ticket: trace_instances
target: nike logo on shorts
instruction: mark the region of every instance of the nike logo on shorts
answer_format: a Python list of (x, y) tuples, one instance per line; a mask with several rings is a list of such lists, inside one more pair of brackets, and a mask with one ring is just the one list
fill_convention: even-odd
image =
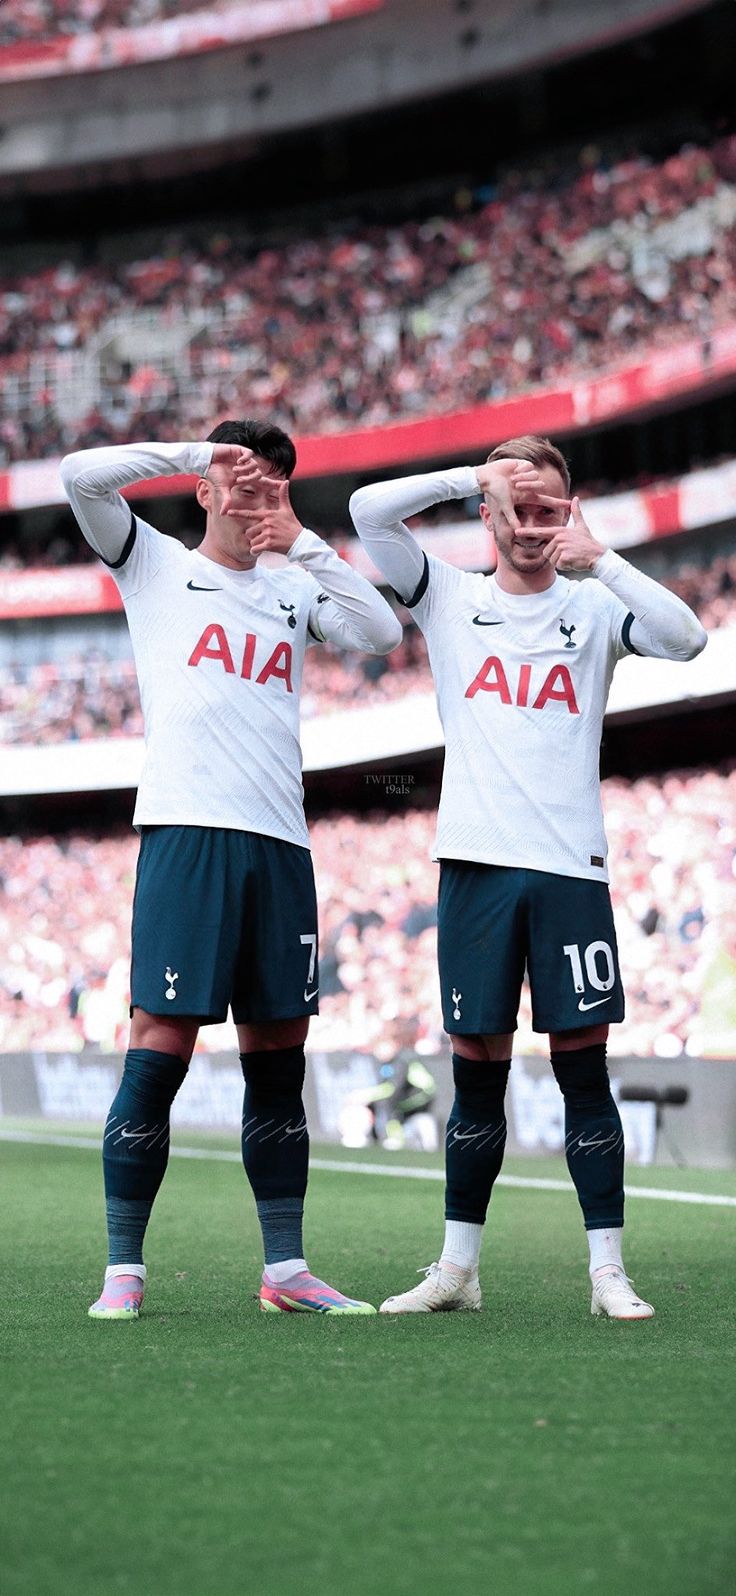
[(494, 626), (504, 624), (502, 620), (484, 620), (477, 614), (473, 619), (472, 623), (481, 626)]
[(316, 997), (319, 991), (318, 987), (309, 992), (306, 988), (304, 991), (304, 1000), (307, 1004), (314, 998)]
[(221, 591), (220, 587), (211, 587), (209, 586), (196, 584), (190, 580), (187, 584), (187, 588), (191, 591)]
[(599, 1000), (588, 1003), (583, 999), (581, 999), (578, 1005), (579, 1012), (585, 1012), (609, 1001), (612, 994), (609, 995)]

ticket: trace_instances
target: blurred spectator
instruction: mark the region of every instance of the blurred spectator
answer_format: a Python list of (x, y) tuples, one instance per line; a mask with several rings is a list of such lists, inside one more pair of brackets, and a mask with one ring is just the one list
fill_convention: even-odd
[[(733, 1002), (736, 943), (736, 766), (603, 783), (622, 971), (627, 995), (627, 1021), (612, 1029), (609, 1053), (669, 1057), (712, 1052), (736, 1057), (736, 1010)], [(373, 1049), (382, 1060), (390, 1056), (401, 1019), (418, 1016), (411, 1045), (420, 1059), (445, 1046), (436, 976), (436, 926), (432, 923), (438, 872), (430, 857), (435, 821), (433, 813), (410, 809), (361, 817), (336, 813), (311, 827), (319, 896), (322, 974), (330, 976), (310, 1038), (313, 1047)], [(85, 1046), (124, 1047), (127, 1033), (127, 963), (129, 952), (129, 910), (138, 844), (128, 832), (115, 837), (7, 838), (0, 841), (0, 1049), (81, 1049)], [(523, 997), (515, 1052), (545, 1051), (546, 1039), (531, 1032), (528, 994)], [(229, 1024), (202, 1029), (199, 1043), (205, 1048), (235, 1047), (234, 1031)]]
[(129, 29), (184, 13), (208, 9), (222, 9), (229, 0), (219, 0), (219, 5), (207, 7), (204, 0), (5, 0), (0, 16), (0, 48), (21, 42), (44, 42), (64, 35), (83, 34), (104, 29)]
[[(707, 341), (716, 327), (736, 322), (736, 183), (718, 143), (711, 148), (689, 145), (657, 164), (644, 155), (608, 164), (601, 154), (574, 177), (551, 167), (476, 193), (471, 209), (460, 210), (448, 195), (447, 213), (388, 226), (348, 224), (285, 243), (257, 244), (220, 232), (167, 234), (155, 256), (115, 264), (57, 259), (46, 268), (0, 277), (0, 463), (59, 454), (77, 447), (154, 436), (162, 440), (206, 435), (216, 414), (268, 410), (287, 430), (301, 434), (378, 426), (398, 418), (446, 412), (602, 370), (693, 337)], [(84, 384), (97, 383), (93, 407), (70, 418), (68, 397), (82, 381), (72, 362), (106, 330), (106, 354), (85, 365)], [(124, 353), (126, 325), (146, 333), (147, 358), (138, 365)], [(156, 327), (167, 332), (157, 349)]]
[[(143, 725), (133, 659), (110, 661), (94, 649), (60, 663), (31, 666), (0, 666), (0, 743), (57, 742), (142, 735)], [(384, 668), (377, 673), (372, 656), (341, 652), (331, 645), (307, 651), (302, 692), (302, 715), (308, 719), (348, 709), (398, 701), (411, 694), (431, 691), (431, 675), (424, 640), (416, 625), (407, 620), (401, 645), (379, 662)], [(688, 602), (708, 629), (736, 622), (736, 555), (716, 558), (708, 568), (688, 562), (671, 573), (664, 583)]]

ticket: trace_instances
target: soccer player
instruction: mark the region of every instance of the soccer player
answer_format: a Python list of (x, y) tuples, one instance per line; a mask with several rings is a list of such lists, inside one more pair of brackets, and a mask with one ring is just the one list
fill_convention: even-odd
[[(444, 1023), (452, 1041), (455, 1097), (446, 1135), (446, 1225), (443, 1252), (417, 1287), (384, 1302), (380, 1311), (394, 1313), (481, 1308), (478, 1263), (487, 1206), (502, 1162), (506, 1133), (504, 1102), (524, 968), (529, 972), (534, 1030), (549, 1033), (552, 1068), (564, 1098), (566, 1157), (589, 1237), (592, 1312), (623, 1320), (651, 1318), (654, 1308), (639, 1298), (625, 1272), (621, 1248), (624, 1206), (622, 1126), (609, 1084), (605, 1054), (609, 1024), (623, 1019), (624, 1007), (609, 891), (598, 765), (603, 716), (614, 666), (628, 653), (689, 661), (704, 648), (707, 635), (686, 604), (595, 540), (571, 491), (566, 461), (550, 440), (525, 435), (496, 447), (483, 465), (417, 475), (360, 489), (351, 499), (351, 513), (363, 544), (425, 633), (447, 745), (435, 848), (440, 865), (438, 948)], [(471, 574), (423, 553), (402, 521), (439, 502), (469, 497), (481, 491), (480, 519), (495, 538), (498, 564), (494, 575)]]
[[(297, 459), (291, 439), (274, 425), (250, 420), (222, 422), (204, 443), (147, 443), (80, 451), (61, 462), (64, 487), (86, 540), (111, 570), (124, 600), (137, 666), (145, 722), (146, 756), (133, 820), (141, 835), (133, 912), (130, 1041), (121, 1082), (106, 1123), (103, 1154), (109, 1258), (102, 1294), (88, 1311), (95, 1318), (137, 1318), (145, 1287), (143, 1235), (168, 1162), (170, 1106), (186, 1075), (200, 1025), (222, 1021), (232, 1006), (245, 1084), (241, 1151), (263, 1234), (265, 1261), (259, 1302), (265, 1311), (376, 1312), (372, 1306), (346, 1297), (310, 1273), (303, 1255), (302, 1218), (308, 1167), (308, 1134), (302, 1101), (308, 1017), (318, 1011), (317, 914), (311, 858), (302, 802), (299, 700), (304, 653), (311, 639), (381, 654), (394, 648), (402, 636), (398, 619), (370, 583), (357, 576), (319, 536), (301, 526), (290, 503), (289, 480)], [(133, 514), (119, 491), (147, 478), (196, 474), (196, 498), (206, 513), (205, 538), (194, 552)], [(256, 563), (266, 550), (286, 555), (288, 564), (272, 569)]]

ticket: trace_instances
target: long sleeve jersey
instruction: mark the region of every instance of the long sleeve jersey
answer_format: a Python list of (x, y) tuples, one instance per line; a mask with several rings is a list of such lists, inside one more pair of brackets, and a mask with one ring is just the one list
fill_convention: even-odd
[(534, 869), (570, 876), (608, 881), (606, 843), (600, 794), (599, 755), (603, 719), (614, 667), (627, 653), (688, 660), (701, 651), (708, 637), (696, 617), (682, 601), (608, 549), (597, 561), (591, 580), (573, 580), (561, 574), (541, 593), (514, 596), (499, 586), (494, 576), (466, 572), (423, 553), (403, 520), (434, 504), (479, 493), (474, 469), (462, 468), (419, 475), (360, 489), (349, 505), (356, 529), (372, 559), (411, 610), (426, 639), (447, 746), (436, 837), (436, 857)]
[(290, 550), (286, 567), (234, 570), (186, 548), (133, 513), (119, 490), (135, 482), (165, 474), (205, 474), (212, 459), (212, 444), (140, 444), (83, 451), (66, 457), (61, 468), (65, 490), (87, 541), (112, 572), (124, 602), (138, 674), (144, 720), (146, 751), (134, 816), (134, 825), (185, 824), (253, 831), (309, 846), (304, 814), (299, 735), (299, 701), (304, 655), (310, 641), (336, 641), (339, 645), (383, 654), (398, 644), (402, 631), (389, 606), (369, 583), (355, 574), (317, 534), (304, 528)]

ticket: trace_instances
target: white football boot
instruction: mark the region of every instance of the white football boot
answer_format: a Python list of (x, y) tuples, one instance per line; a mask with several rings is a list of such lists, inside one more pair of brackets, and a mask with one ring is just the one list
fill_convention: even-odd
[(632, 1283), (621, 1268), (616, 1267), (595, 1274), (592, 1280), (592, 1291), (591, 1312), (594, 1316), (603, 1315), (620, 1320), (639, 1320), (648, 1319), (654, 1316), (654, 1307), (638, 1297)]
[(379, 1311), (388, 1314), (423, 1313), (448, 1311), (479, 1310), (481, 1306), (481, 1294), (477, 1270), (471, 1267), (466, 1268), (439, 1260), (419, 1272), (425, 1274), (425, 1279), (412, 1289), (402, 1294), (390, 1297), (381, 1304)]

